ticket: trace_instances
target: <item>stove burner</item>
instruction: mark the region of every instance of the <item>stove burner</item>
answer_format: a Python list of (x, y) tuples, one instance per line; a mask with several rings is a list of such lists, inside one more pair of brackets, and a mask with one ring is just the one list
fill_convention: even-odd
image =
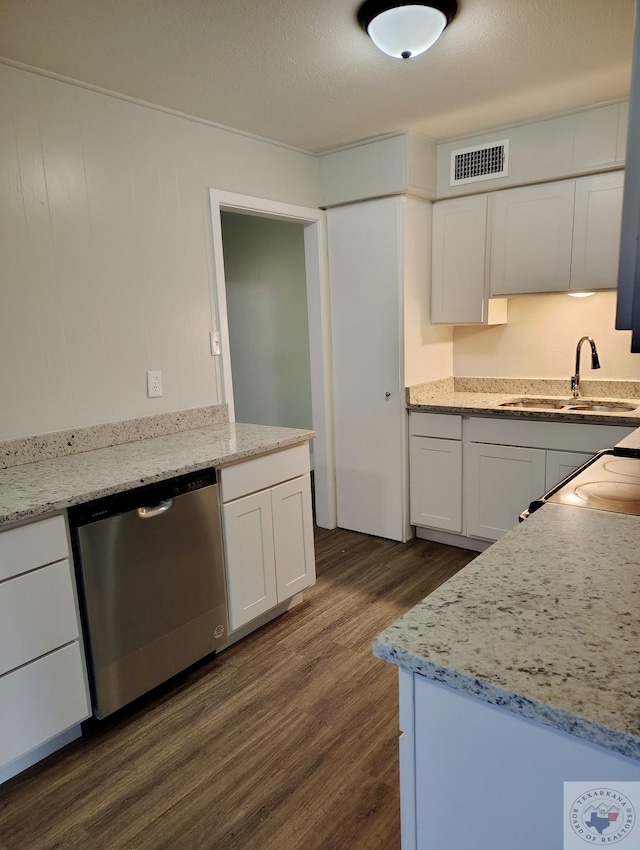
[(632, 483), (621, 481), (593, 481), (575, 487), (574, 491), (575, 495), (589, 506), (599, 508), (630, 513), (640, 513), (640, 483)]
[(615, 455), (611, 449), (595, 456), (591, 461), (536, 503), (536, 507), (547, 502), (628, 514), (640, 516), (640, 457), (624, 456)]
[(602, 468), (617, 475), (627, 476), (638, 480), (640, 472), (638, 465), (637, 459), (625, 458), (613, 458), (602, 463)]

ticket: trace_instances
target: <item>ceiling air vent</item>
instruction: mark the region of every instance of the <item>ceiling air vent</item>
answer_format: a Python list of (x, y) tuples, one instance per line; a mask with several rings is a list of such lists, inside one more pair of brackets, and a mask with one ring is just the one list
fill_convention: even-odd
[(475, 146), (451, 152), (451, 185), (474, 182), (508, 176), (508, 153), (509, 139), (487, 145)]

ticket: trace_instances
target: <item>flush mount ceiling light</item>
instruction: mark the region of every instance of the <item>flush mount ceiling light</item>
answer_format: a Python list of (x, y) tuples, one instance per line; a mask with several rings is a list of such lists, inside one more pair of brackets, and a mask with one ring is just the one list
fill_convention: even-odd
[(417, 0), (366, 0), (358, 11), (358, 22), (380, 50), (392, 57), (408, 59), (421, 54), (433, 45), (447, 25), (451, 22), (458, 9), (457, 0), (431, 0), (424, 2)]

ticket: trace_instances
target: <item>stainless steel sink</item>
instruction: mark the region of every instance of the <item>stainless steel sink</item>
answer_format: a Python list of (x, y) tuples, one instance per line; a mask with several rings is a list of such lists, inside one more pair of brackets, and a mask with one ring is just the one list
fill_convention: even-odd
[(605, 412), (616, 412), (635, 411), (636, 407), (626, 403), (622, 402), (588, 401), (569, 405), (569, 410), (582, 411)]
[(496, 406), (518, 409), (538, 409), (594, 412), (628, 412), (636, 410), (637, 406), (628, 403), (593, 399), (574, 399), (516, 398), (499, 404)]
[(564, 408), (566, 405), (556, 400), (544, 399), (529, 399), (516, 399), (501, 403), (497, 406), (524, 409), (530, 408), (545, 409), (552, 409), (559, 410)]

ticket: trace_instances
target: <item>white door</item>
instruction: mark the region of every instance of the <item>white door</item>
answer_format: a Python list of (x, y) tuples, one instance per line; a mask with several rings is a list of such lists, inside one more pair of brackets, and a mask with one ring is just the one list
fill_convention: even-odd
[(465, 447), (467, 533), (471, 536), (496, 540), (519, 523), (519, 514), (545, 492), (545, 450), (474, 443), (467, 443)]
[(397, 540), (406, 540), (409, 534), (406, 511), (406, 448), (406, 416), (403, 380), (401, 318), (402, 277), (401, 198), (388, 198), (329, 210), (327, 214), (333, 350), (337, 506), (338, 525), (344, 528)]
[(410, 488), (411, 522), (416, 525), (429, 527), (454, 532), (462, 532), (462, 441), (412, 436), (410, 447)]

